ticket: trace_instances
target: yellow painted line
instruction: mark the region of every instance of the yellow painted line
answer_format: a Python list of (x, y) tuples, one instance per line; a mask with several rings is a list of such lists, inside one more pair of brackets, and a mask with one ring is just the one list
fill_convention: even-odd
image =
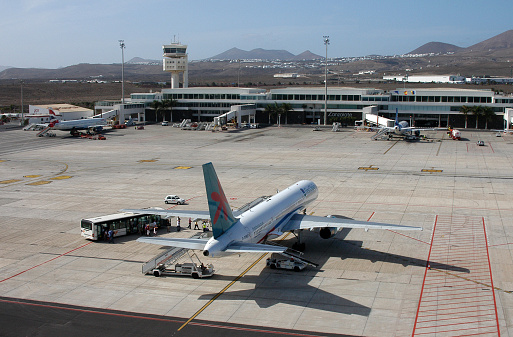
[(367, 171), (370, 170), (379, 170), (379, 168), (377, 167), (372, 167), (373, 165), (368, 166), (370, 167), (359, 167), (358, 170), (363, 170)]
[(56, 176), (58, 177), (49, 178), (52, 180), (62, 180), (72, 178), (72, 176)]
[(26, 175), (22, 177), (26, 178), (34, 178), (41, 177), (41, 175)]
[(439, 173), (443, 172), (443, 170), (435, 169), (422, 169), (421, 172), (437, 173)]
[(5, 160), (0, 160), (0, 163), (3, 162), (7, 161)]
[(389, 147), (384, 153), (385, 154), (393, 148), (399, 141), (398, 139), (394, 144)]
[(34, 186), (48, 184), (52, 182), (50, 181), (36, 181), (38, 182), (29, 183), (26, 185), (30, 185)]
[(185, 169), (183, 170), (188, 169), (192, 168), (193, 167), (183, 166), (176, 166), (178, 167), (174, 167), (174, 169)]
[(139, 163), (151, 162), (155, 162), (158, 160), (154, 159), (149, 159), (151, 160), (139, 160)]
[[(259, 262), (269, 253), (264, 253), (245, 270), (219, 292), (208, 302), (201, 308), (182, 325), (177, 331), (179, 331), (187, 325), (203, 311), (212, 303), (234, 284), (236, 282), (241, 278), (248, 272)], [(290, 233), (289, 231), (280, 241), (284, 240)]]
[(0, 181), (0, 184), (8, 184), (18, 182), (22, 180), (16, 179), (10, 179), (12, 180), (8, 180)]

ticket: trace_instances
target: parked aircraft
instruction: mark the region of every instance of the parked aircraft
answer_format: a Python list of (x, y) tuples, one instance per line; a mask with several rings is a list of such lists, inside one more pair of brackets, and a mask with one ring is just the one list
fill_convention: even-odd
[(301, 214), (305, 207), (316, 199), (318, 195), (318, 189), (314, 182), (306, 180), (299, 181), (289, 187), (242, 213), (232, 212), (217, 176), (212, 163), (203, 164), (203, 170), (208, 201), (209, 212), (199, 211), (144, 209), (126, 209), (122, 211), (128, 212), (150, 214), (158, 214), (162, 216), (182, 216), (196, 218), (205, 218), (209, 216), (212, 224), (213, 236), (209, 239), (163, 238), (138, 238), (140, 242), (191, 249), (202, 250), (205, 256), (220, 256), (230, 253), (240, 253), (247, 252), (251, 253), (284, 252), (288, 247), (265, 244), (268, 239), (279, 236), (286, 232), (298, 232), (298, 242), (302, 230), (318, 229), (321, 237), (327, 239), (333, 236), (342, 228), (384, 229), (399, 230), (422, 230), (422, 228), (331, 217), (324, 217)]
[[(98, 130), (102, 130), (100, 129), (107, 124), (106, 120), (103, 118), (86, 118), (82, 119), (62, 121), (58, 119), (52, 119), (48, 125), (51, 129), (56, 130), (68, 131), (73, 130), (85, 130), (90, 128), (94, 128)], [(56, 115), (50, 108), (50, 115), (56, 116)]]
[(407, 121), (399, 121), (398, 113), (398, 109), (396, 107), (396, 114), (394, 126), (393, 128), (389, 127), (385, 127), (385, 129), (389, 129), (389, 132), (392, 132), (397, 135), (404, 136), (420, 136), (420, 131), (433, 130), (433, 128), (420, 128), (410, 127)]

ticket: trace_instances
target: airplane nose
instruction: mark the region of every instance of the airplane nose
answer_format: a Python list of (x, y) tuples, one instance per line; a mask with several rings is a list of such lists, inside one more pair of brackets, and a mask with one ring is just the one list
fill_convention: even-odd
[(209, 251), (208, 250), (204, 250), (203, 253), (204, 256), (209, 256)]

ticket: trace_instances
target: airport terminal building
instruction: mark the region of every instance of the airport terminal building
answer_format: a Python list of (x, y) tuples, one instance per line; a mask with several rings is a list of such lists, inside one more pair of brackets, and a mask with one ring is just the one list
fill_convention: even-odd
[[(173, 122), (189, 119), (193, 121), (211, 122), (215, 117), (230, 111), (234, 105), (253, 104), (256, 112), (254, 120), (256, 123), (307, 124), (324, 124), (325, 89), (321, 87), (296, 87), (273, 89), (269, 90), (254, 88), (220, 87), (198, 87), (194, 88), (172, 88), (153, 93), (134, 93), (124, 102), (98, 102), (95, 108), (97, 112), (118, 109), (120, 121), (132, 117), (147, 121), (159, 121), (163, 119)], [(427, 88), (419, 89), (402, 88), (386, 92), (380, 89), (366, 88), (332, 87), (327, 90), (327, 124), (338, 122), (349, 125), (362, 118), (363, 109), (370, 107), (381, 116), (393, 118), (397, 108), (401, 120), (406, 120), (418, 127), (444, 127), (448, 125), (455, 127), (464, 127), (465, 116), (461, 111), (461, 106), (478, 106), (489, 107), (497, 115), (485, 121), (485, 117), (478, 118), (478, 128), (484, 128), (486, 121), (489, 128), (503, 128), (503, 115), (507, 108), (513, 108), (513, 96), (500, 94), (488, 89)], [(158, 115), (150, 104), (155, 101), (174, 100), (174, 108), (165, 110), (163, 115)], [(290, 104), (291, 110), (280, 115), (266, 112), (266, 106)], [(475, 127), (476, 117), (470, 113), (466, 117), (468, 121), (468, 127)]]

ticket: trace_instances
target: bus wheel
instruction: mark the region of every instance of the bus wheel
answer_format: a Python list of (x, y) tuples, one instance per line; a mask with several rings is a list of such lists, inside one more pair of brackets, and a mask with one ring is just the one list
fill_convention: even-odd
[(199, 274), (197, 273), (193, 273), (192, 276), (192, 278), (197, 279), (199, 278)]

